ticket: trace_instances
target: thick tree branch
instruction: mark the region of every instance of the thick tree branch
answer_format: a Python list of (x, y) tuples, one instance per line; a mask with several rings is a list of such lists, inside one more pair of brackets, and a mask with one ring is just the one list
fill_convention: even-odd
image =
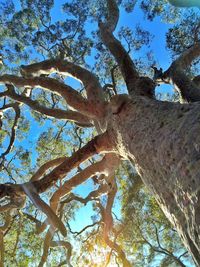
[(37, 208), (43, 212), (44, 213), (45, 213), (51, 226), (52, 226), (56, 229), (59, 229), (63, 236), (66, 236), (67, 232), (65, 227), (61, 220), (59, 218), (49, 206), (49, 205), (44, 202), (39, 196), (37, 192), (34, 192), (34, 188), (30, 188), (29, 186), (25, 185), (21, 187), (23, 187), (24, 191), (26, 194), (30, 199), (35, 206)]
[[(39, 197), (39, 193), (41, 193), (45, 191), (55, 183), (59, 179), (61, 179), (66, 176), (67, 173), (92, 156), (97, 153), (113, 150), (112, 142), (108, 146), (108, 137), (106, 132), (104, 134), (96, 137), (92, 140), (86, 145), (73, 154), (71, 157), (67, 158), (58, 166), (49, 173), (39, 180), (33, 181), (19, 185), (13, 185), (0, 184), (0, 198), (4, 198), (6, 196), (10, 197), (11, 203), (15, 205), (14, 208), (20, 208), (23, 203), (24, 205), (25, 195), (26, 195), (30, 198), (34, 205), (42, 211), (47, 215), (48, 219), (52, 226), (59, 229), (63, 235), (66, 235), (66, 231), (64, 226), (60, 219), (56, 215), (50, 207)], [(69, 180), (70, 189), (80, 183), (77, 177), (73, 180)], [(87, 176), (88, 178), (88, 172), (86, 172)], [(7, 204), (1, 208), (3, 209)]]
[(154, 98), (154, 94), (155, 84), (150, 78), (146, 77), (140, 77), (137, 71), (134, 63), (131, 58), (129, 54), (124, 48), (120, 42), (114, 37), (113, 32), (115, 30), (119, 17), (119, 10), (115, 0), (107, 0), (108, 11), (107, 18), (106, 22), (102, 23), (101, 21), (99, 24), (101, 38), (103, 42), (110, 51), (114, 57), (120, 68), (123, 77), (127, 87), (129, 94), (134, 94), (145, 95), (151, 98)]
[(61, 158), (57, 158), (44, 163), (31, 178), (30, 181), (35, 181), (40, 179), (45, 173), (45, 172), (51, 168), (55, 167), (61, 164), (65, 159), (66, 161), (66, 157), (59, 157)]
[[(107, 154), (102, 160), (93, 164), (86, 168), (82, 171), (65, 182), (53, 195), (50, 200), (50, 206), (53, 211), (57, 214), (59, 210), (59, 208), (60, 200), (69, 194), (72, 190), (72, 189), (86, 181), (89, 178), (95, 175), (101, 174), (103, 173), (108, 180), (107, 182), (109, 186), (103, 186), (97, 191), (91, 192), (86, 199), (81, 199), (85, 202), (83, 203), (85, 204), (90, 200), (94, 199), (94, 197), (98, 197), (100, 193), (102, 195), (105, 191), (105, 189), (108, 190), (110, 185), (111, 188), (110, 174), (112, 174), (119, 164), (119, 158), (112, 154)], [(39, 227), (39, 232), (44, 231), (44, 230), (49, 222), (48, 221), (48, 217), (43, 224)], [(81, 200), (77, 198), (76, 198), (76, 200)]]
[(51, 207), (56, 213), (57, 211), (58, 205), (61, 198), (65, 197), (73, 188), (81, 184), (89, 178), (94, 175), (96, 175), (104, 171), (105, 159), (104, 157), (100, 162), (94, 163), (96, 164), (91, 165), (73, 177), (69, 180), (66, 181), (53, 195), (50, 201)]
[(46, 60), (42, 62), (38, 63), (35, 63), (27, 66), (23, 66), (21, 67), (22, 75), (26, 77), (31, 76), (37, 76), (43, 74), (49, 74), (55, 72), (60, 73), (66, 75), (70, 75), (72, 76), (83, 83), (85, 87), (87, 94), (88, 100), (91, 101), (99, 106), (99, 102), (103, 102), (103, 92), (100, 84), (97, 78), (94, 74), (87, 70), (73, 63), (69, 62), (65, 60), (52, 59), (50, 60)]
[(44, 240), (43, 247), (43, 253), (39, 263), (38, 267), (43, 267), (47, 259), (48, 255), (48, 253), (51, 241), (55, 232), (55, 230), (53, 230), (50, 226), (50, 229), (48, 230)]
[[(12, 75), (2, 75), (4, 76), (0, 76), (0, 83), (6, 84), (10, 84), (14, 85), (18, 87), (40, 87), (44, 89), (58, 94), (62, 96), (66, 101), (69, 106), (87, 116), (93, 117), (98, 116), (100, 111), (102, 111), (102, 104), (98, 104), (97, 109), (101, 109), (96, 111), (95, 111), (94, 107), (88, 100), (81, 96), (81, 94), (75, 90), (70, 86), (60, 82), (57, 80), (52, 78), (46, 77), (47, 78), (39, 77), (27, 77), (29, 78), (20, 77)], [(9, 93), (14, 97), (14, 90), (13, 90)]]
[(34, 191), (38, 193), (42, 193), (52, 186), (53, 186), (56, 181), (65, 177), (68, 172), (75, 168), (88, 159), (97, 153), (114, 152), (115, 148), (113, 143), (108, 136), (107, 131), (103, 134), (95, 137), (90, 141), (83, 147), (76, 152), (70, 157), (65, 160), (53, 170), (48, 174), (41, 179), (37, 181), (33, 181), (20, 185), (0, 184), (0, 198), (7, 196), (20, 195), (20, 197), (24, 195), (24, 187), (34, 188)]
[(62, 187), (57, 190), (53, 195), (50, 201), (51, 205), (51, 207), (56, 213), (58, 206), (58, 204), (61, 198), (65, 197), (74, 187), (81, 184), (89, 178), (95, 175), (102, 174), (102, 173), (106, 175), (110, 172), (110, 168), (116, 168), (117, 165), (118, 167), (119, 162), (118, 158), (112, 154), (111, 155), (107, 154), (102, 160), (91, 165), (70, 179), (65, 182)]
[(113, 55), (119, 66), (123, 76), (129, 92), (130, 94), (135, 89), (133, 85), (134, 83), (137, 79), (139, 77), (134, 64), (129, 55), (119, 41), (114, 37), (113, 32), (115, 29), (118, 21), (119, 15), (119, 10), (115, 1), (116, 0), (108, 0), (107, 3), (108, 8), (107, 21), (104, 23), (100, 22), (99, 25), (100, 30), (101, 38), (103, 42), (110, 51), (112, 55)]
[(104, 134), (96, 136), (83, 147), (76, 152), (70, 157), (66, 159), (63, 163), (58, 166), (51, 172), (38, 181), (36, 181), (32, 182), (33, 188), (34, 186), (38, 193), (44, 192), (45, 191), (50, 187), (59, 179), (63, 179), (69, 171), (70, 171), (74, 168), (75, 168), (88, 159), (97, 153), (101, 153), (110, 152), (114, 151), (115, 147), (114, 149), (113, 143), (110, 139), (106, 131)]
[(200, 56), (200, 41), (199, 41), (196, 43), (191, 47), (181, 54), (172, 64), (172, 66), (177, 68), (177, 67), (181, 68), (185, 70), (186, 68), (190, 67), (191, 63)]
[(53, 108), (48, 108), (39, 104), (38, 101), (32, 99), (23, 95), (20, 95), (15, 92), (14, 89), (9, 89), (9, 91), (6, 91), (6, 95), (20, 103), (23, 103), (27, 105), (32, 109), (35, 111), (45, 115), (49, 117), (51, 117), (59, 119), (63, 119), (71, 121), (90, 127), (92, 126), (92, 124), (89, 119), (89, 118), (82, 114), (78, 112), (69, 110), (66, 111), (61, 109)]
[(200, 101), (200, 89), (198, 84), (197, 84), (188, 77), (187, 76), (184, 71), (189, 67), (190, 67), (191, 63), (200, 56), (200, 41), (196, 42), (192, 47), (187, 50), (178, 58), (173, 62), (169, 68), (163, 75), (163, 81), (174, 84), (175, 88), (179, 93), (181, 98), (181, 102), (193, 102)]

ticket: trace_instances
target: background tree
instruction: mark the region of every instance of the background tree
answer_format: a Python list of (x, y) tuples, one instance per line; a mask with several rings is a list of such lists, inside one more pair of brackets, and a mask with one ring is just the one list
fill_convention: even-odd
[[(22, 1), (15, 3), (11, 1), (1, 2), (1, 85), (1, 129), (0, 134), (2, 151), (0, 158), (2, 181), (0, 188), (2, 223), (0, 231), (1, 245), (1, 265), (42, 266), (46, 263), (51, 266), (111, 266), (115, 265), (129, 266), (154, 263), (158, 258), (163, 266), (172, 264), (186, 266), (191, 260), (180, 242), (179, 235), (197, 265), (200, 265), (199, 238), (199, 190), (199, 179), (198, 166), (199, 154), (199, 95), (198, 57), (200, 52), (199, 41), (199, 13), (196, 9), (184, 10), (176, 9), (165, 1), (106, 1), (75, 1), (63, 3), (63, 12), (58, 19), (52, 15), (55, 11), (53, 1)], [(118, 29), (118, 39), (112, 34), (116, 29), (119, 17), (118, 5), (127, 12), (134, 12), (133, 8), (141, 8), (146, 18), (151, 21), (158, 16), (165, 21), (173, 23), (172, 27), (167, 34), (167, 45), (172, 53), (172, 63), (166, 71), (158, 70), (151, 48), (152, 34), (138, 25), (131, 29), (125, 26)], [(155, 87), (164, 83), (173, 86), (181, 103), (173, 103), (155, 99)], [(116, 173), (122, 160), (131, 161), (135, 166), (145, 184), (154, 197), (150, 196), (138, 176), (133, 174), (129, 167), (122, 168), (118, 177)], [(82, 220), (81, 209), (84, 205), (87, 214), (95, 213), (81, 229), (73, 229)], [(118, 209), (121, 202), (123, 209), (122, 214), (113, 215), (114, 206)], [(158, 203), (174, 228), (170, 227), (163, 214), (159, 214)], [(72, 245), (76, 241), (81, 253), (76, 255)], [(121, 192), (120, 200), (116, 200)], [(189, 68), (192, 62), (194, 68)]]

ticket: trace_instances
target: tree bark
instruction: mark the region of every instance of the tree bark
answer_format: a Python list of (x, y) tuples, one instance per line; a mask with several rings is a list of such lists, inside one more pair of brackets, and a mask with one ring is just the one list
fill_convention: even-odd
[(116, 146), (120, 155), (132, 161), (136, 167), (143, 181), (154, 196), (165, 214), (178, 232), (184, 244), (191, 254), (197, 266), (200, 266), (200, 189), (200, 173), (199, 169), (200, 161), (200, 103), (184, 104), (157, 101), (138, 96), (133, 99), (127, 96), (118, 112), (113, 114), (110, 118), (108, 132), (116, 141)]

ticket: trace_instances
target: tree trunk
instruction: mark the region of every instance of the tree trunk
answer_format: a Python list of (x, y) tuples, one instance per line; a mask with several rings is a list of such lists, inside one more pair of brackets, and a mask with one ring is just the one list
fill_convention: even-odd
[(176, 229), (184, 244), (191, 254), (197, 266), (200, 266), (200, 173), (199, 169), (200, 163), (200, 103), (184, 104), (157, 101), (135, 96), (133, 100), (128, 96), (116, 113), (115, 111), (108, 121), (108, 132), (115, 141), (118, 150), (121, 155), (133, 162), (142, 178), (143, 181), (155, 197), (166, 216)]

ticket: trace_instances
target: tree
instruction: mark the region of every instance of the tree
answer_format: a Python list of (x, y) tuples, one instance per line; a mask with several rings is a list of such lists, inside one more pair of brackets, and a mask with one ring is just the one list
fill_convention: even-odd
[[(65, 4), (63, 8), (77, 19), (70, 18), (66, 23), (51, 23), (50, 14), (51, 1), (39, 1), (35, 4), (31, 1), (21, 1), (23, 12), (16, 12), (11, 2), (4, 6), (4, 14), (7, 19), (2, 24), (8, 27), (1, 32), (4, 69), (13, 73), (0, 75), (0, 83), (4, 86), (0, 94), (2, 99), (1, 132), (2, 144), (8, 146), (1, 155), (1, 166), (4, 180), (9, 176), (12, 182), (0, 184), (1, 211), (4, 215), (5, 223), (1, 229), (1, 239), (6, 235), (9, 228), (21, 216), (19, 210), (23, 210), (23, 215), (36, 224), (38, 234), (45, 231), (43, 251), (39, 266), (43, 266), (47, 259), (49, 250), (60, 246), (64, 248), (59, 265), (71, 265), (72, 245), (66, 238), (60, 238), (67, 235), (67, 230), (73, 232), (68, 221), (73, 215), (73, 206), (76, 201), (86, 205), (92, 201), (99, 214), (89, 226), (76, 233), (77, 236), (91, 227), (95, 230), (92, 234), (99, 230), (102, 243), (110, 248), (103, 250), (107, 266), (113, 253), (123, 266), (131, 266), (129, 258), (116, 240), (122, 229), (113, 226), (112, 208), (117, 192), (117, 183), (114, 175), (122, 160), (128, 160), (133, 163), (142, 180), (157, 202), (181, 238), (186, 248), (192, 256), (196, 265), (200, 266), (199, 213), (200, 196), (199, 191), (199, 127), (199, 102), (200, 96), (198, 75), (194, 77), (195, 70), (189, 71), (190, 65), (198, 60), (200, 54), (199, 25), (194, 24), (192, 30), (194, 38), (189, 39), (189, 46), (182, 51), (182, 44), (178, 41), (178, 47), (174, 45), (176, 36), (173, 29), (167, 39), (174, 49), (175, 58), (166, 71), (159, 70), (154, 66), (154, 79), (139, 72), (138, 67), (141, 62), (134, 62), (119, 40), (114, 35), (119, 17), (118, 3), (114, 0), (108, 0), (105, 5), (100, 1), (92, 3), (88, 10), (86, 0)], [(40, 167), (36, 172), (30, 165), (30, 149), (13, 148), (18, 129), (26, 133), (29, 126), (26, 118), (21, 116), (25, 104), (33, 110), (33, 115), (40, 124), (44, 123), (37, 113), (53, 118), (53, 120), (60, 119), (74, 122), (75, 126), (67, 128), (73, 132), (72, 140), (76, 140), (73, 153), (69, 153), (69, 142), (63, 134), (65, 125), (61, 124), (55, 126), (59, 131), (55, 134), (53, 127), (41, 135), (37, 145)], [(108, 62), (104, 69), (105, 77), (111, 69), (111, 82), (102, 87), (100, 81), (87, 64), (85, 55), (89, 55), (93, 46), (97, 49), (96, 59), (100, 62), (95, 68), (102, 72), (102, 62)], [(155, 86), (163, 83), (172, 84), (180, 95), (180, 102), (159, 101), (155, 97)], [(136, 49), (149, 41), (149, 35), (137, 27), (137, 35), (143, 36), (139, 42), (134, 41), (128, 29), (122, 29), (121, 34), (127, 42), (129, 51), (133, 45)], [(85, 197), (78, 196), (72, 190), (87, 181), (91, 177), (97, 188)], [(40, 52), (49, 59), (22, 66), (18, 69), (11, 64), (12, 57), (14, 64), (19, 56), (25, 63), (30, 60), (29, 55), (34, 46), (37, 48), (33, 57), (40, 59)], [(88, 16), (92, 17), (93, 23), (98, 22), (98, 32), (93, 32), (95, 44), (86, 36), (83, 24)], [(64, 80), (68, 74), (83, 84), (84, 93), (76, 90)], [(152, 12), (149, 19), (153, 19), (156, 13), (162, 13), (163, 6), (159, 4), (151, 11), (143, 0), (141, 6), (148, 16)], [(84, 140), (91, 139), (84, 144), (80, 137), (80, 128), (96, 127), (96, 135), (83, 132)], [(117, 94), (116, 85), (116, 75), (118, 84), (124, 82), (129, 94)], [(130, 12), (134, 6), (123, 0), (124, 7)], [(29, 201), (41, 212), (39, 220), (37, 214), (33, 216), (34, 209)], [(5, 246), (1, 245), (1, 259), (4, 258)], [(182, 21), (183, 36), (187, 31)], [(96, 265), (91, 256), (90, 266)], [(22, 163), (26, 170), (19, 170)], [(6, 41), (13, 37), (11, 44)], [(90, 255), (90, 245), (86, 248)], [(14, 175), (12, 169), (15, 162)], [(46, 193), (44, 199), (41, 193)], [(47, 216), (45, 220), (41, 213)], [(42, 26), (44, 30), (37, 30)], [(16, 244), (19, 238), (17, 233)], [(17, 245), (12, 250), (16, 251)], [(80, 264), (76, 258), (76, 264)]]

